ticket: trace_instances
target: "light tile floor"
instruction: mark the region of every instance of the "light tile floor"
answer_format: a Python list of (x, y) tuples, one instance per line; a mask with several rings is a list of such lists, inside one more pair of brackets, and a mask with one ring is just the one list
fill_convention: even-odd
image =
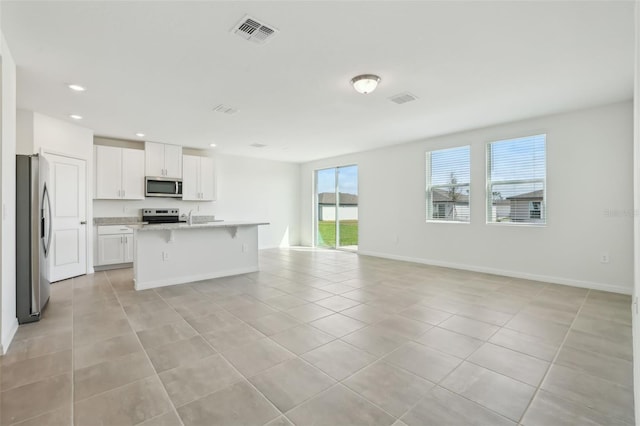
[(261, 251), (261, 272), (139, 292), (133, 291), (132, 270), (115, 270), (56, 283), (42, 322), (20, 327), (7, 355), (0, 359), (1, 425), (237, 425), (496, 425), (633, 425), (633, 407), (630, 296), (367, 257), (345, 252), (302, 249)]

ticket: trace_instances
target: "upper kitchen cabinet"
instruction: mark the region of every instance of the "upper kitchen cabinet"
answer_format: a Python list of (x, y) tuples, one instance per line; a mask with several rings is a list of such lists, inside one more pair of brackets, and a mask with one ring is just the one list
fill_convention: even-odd
[(94, 146), (95, 166), (95, 199), (117, 199), (136, 200), (145, 198), (144, 183), (144, 150), (142, 150), (98, 145)]
[(145, 164), (146, 176), (157, 177), (182, 178), (182, 147), (180, 146), (151, 142), (145, 142)]
[(206, 157), (187, 155), (183, 155), (183, 168), (184, 172), (183, 179), (183, 200), (192, 201), (211, 201), (215, 200), (215, 175), (214, 162), (212, 158)]

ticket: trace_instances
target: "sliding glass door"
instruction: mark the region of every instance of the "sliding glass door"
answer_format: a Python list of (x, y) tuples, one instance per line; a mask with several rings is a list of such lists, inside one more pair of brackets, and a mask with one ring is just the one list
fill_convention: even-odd
[(357, 164), (334, 168), (317, 170), (315, 178), (316, 186), (316, 247), (340, 248), (351, 250), (357, 250), (358, 242), (358, 189)]

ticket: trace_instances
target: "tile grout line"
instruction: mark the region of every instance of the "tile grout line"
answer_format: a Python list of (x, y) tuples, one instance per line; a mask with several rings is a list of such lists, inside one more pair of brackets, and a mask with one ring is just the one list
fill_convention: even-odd
[(71, 316), (71, 371), (71, 402), (70, 400), (71, 408), (71, 425), (75, 425), (75, 348), (75, 314), (75, 282), (76, 278), (72, 278), (71, 287), (71, 307), (72, 311)]
[[(142, 344), (137, 333), (133, 327), (121, 301), (117, 291), (116, 291), (114, 286), (109, 275), (105, 273), (107, 280), (126, 319), (128, 324), (136, 339), (143, 351), (147, 360), (153, 369), (156, 378), (160, 383), (163, 392), (165, 397), (166, 397), (172, 408), (174, 413), (177, 417), (182, 425), (184, 426), (182, 420), (178, 414), (175, 406), (164, 386), (155, 367), (152, 362), (146, 350)], [(146, 379), (146, 377), (140, 379), (140, 381)], [(166, 414), (167, 413), (162, 413), (158, 416)], [(151, 419), (146, 419), (143, 421), (150, 420)], [(122, 386), (129, 385), (127, 384)], [(135, 381), (131, 383), (135, 383)]]
[[(225, 357), (221, 351), (216, 350), (210, 342), (181, 315), (177, 312), (173, 306), (167, 302), (165, 298), (154, 289), (154, 293), (185, 321), (209, 347), (227, 363), (242, 379), (232, 383), (227, 386), (205, 394), (180, 406), (181, 407), (206, 397), (236, 384), (244, 380), (252, 388), (262, 396), (280, 415), (266, 422), (265, 425), (275, 420), (280, 416), (284, 417), (293, 424), (287, 416), (268, 398), (250, 382), (249, 378), (243, 374)], [(177, 409), (171, 400), (172, 405), (176, 411), (176, 414), (184, 426), (181, 418), (177, 412)], [(246, 325), (252, 326), (243, 320), (235, 316), (233, 317), (239, 320)], [(286, 360), (271, 367), (270, 368), (280, 365), (289, 360)], [(232, 312), (226, 311), (225, 307), (220, 307), (224, 310), (233, 316)], [(191, 287), (195, 291), (199, 293), (204, 294), (196, 289)], [(296, 354), (283, 347), (286, 350), (296, 356)], [(164, 389), (164, 383), (160, 380), (163, 387)], [(265, 334), (258, 330), (257, 331), (264, 335)], [(270, 337), (265, 335), (265, 339)], [(276, 341), (275, 343), (282, 347)], [(267, 369), (262, 371), (267, 371)]]
[[(318, 393), (313, 395), (287, 410), (289, 412), (302, 405), (308, 401), (326, 392), (330, 389), (337, 385), (341, 385), (349, 391), (356, 394), (359, 397), (363, 399), (394, 419), (398, 420), (400, 418), (389, 413), (381, 407), (376, 404), (353, 390), (341, 382), (355, 374), (354, 373), (342, 380), (338, 380), (329, 375), (324, 371), (305, 360), (301, 355), (335, 342), (339, 340), (343, 343), (348, 343), (341, 340), (341, 338), (331, 335), (315, 327), (311, 326), (311, 324), (307, 322), (303, 322), (299, 325), (290, 328), (300, 327), (304, 325), (309, 326), (322, 332), (334, 338), (330, 341), (329, 341), (306, 352), (300, 355), (291, 351), (287, 348), (281, 345), (276, 341), (266, 334), (264, 338), (268, 338), (272, 342), (276, 344), (281, 347), (295, 356), (295, 358), (288, 359), (278, 363), (268, 368), (257, 373), (256, 375), (261, 374), (296, 358), (305, 363), (316, 369), (331, 379), (335, 381), (332, 385)], [(218, 354), (242, 377), (249, 383), (249, 385), (262, 395), (270, 403), (288, 420), (291, 421), (286, 415), (286, 414), (276, 407), (269, 398), (268, 398), (258, 389), (251, 382), (248, 377), (247, 377), (238, 370), (233, 365), (224, 355), (223, 353), (218, 351), (212, 346), (208, 340), (203, 338), (203, 340)], [(366, 368), (379, 361), (386, 355), (383, 355), (371, 363), (359, 369), (356, 373), (361, 371)], [(232, 312), (228, 311), (224, 307), (220, 307), (224, 310), (235, 317), (242, 322), (248, 325), (253, 328), (251, 325), (244, 320), (240, 318), (235, 316)], [(166, 302), (165, 298), (156, 292), (159, 297), (173, 309), (176, 310), (170, 304)], [(201, 399), (218, 391), (213, 391), (197, 399)], [(287, 315), (285, 311), (278, 310), (280, 309), (276, 307), (274, 308), (283, 314)], [(194, 329), (198, 335), (203, 336), (198, 330)], [(206, 294), (198, 290), (194, 288), (194, 290), (202, 294)], [(340, 312), (334, 312), (326, 317), (339, 313)], [(240, 295), (243, 296), (247, 294), (243, 293)], [(257, 300), (261, 303), (265, 302)], [(273, 419), (268, 422), (274, 421)], [(312, 302), (308, 302), (311, 303), (316, 303)], [(362, 328), (366, 328), (367, 326)], [(353, 332), (357, 332), (357, 330)], [(367, 353), (369, 352), (363, 351)]]
[[(73, 426), (74, 406), (74, 401), (73, 397), (74, 389), (73, 353), (74, 355), (73, 346), (73, 285), (71, 285), (71, 349), (63, 349), (45, 354), (40, 355), (32, 358), (26, 358), (22, 360), (13, 362), (20, 362), (39, 357), (40, 356), (46, 356), (69, 350), (71, 353), (71, 399), (70, 397), (71, 409), (70, 414), (71, 423)], [(62, 407), (58, 407), (35, 415), (10, 424), (12, 426), (29, 421), (56, 411)], [(35, 383), (38, 381), (28, 383), (8, 389), (0, 389), (0, 394), (17, 388)], [(47, 377), (42, 380), (47, 380), (53, 378), (63, 376), (70, 373), (63, 372), (62, 373)], [(42, 336), (36, 336), (29, 339), (25, 339), (26, 341), (46, 336), (46, 334)], [(2, 367), (2, 360), (3, 356), (0, 355), (0, 370)]]
[(588, 298), (589, 294), (591, 293), (591, 289), (588, 289), (573, 320), (570, 325), (566, 332), (562, 341), (557, 349), (555, 354), (546, 371), (535, 390), (526, 407), (519, 419), (517, 424), (521, 424), (523, 420), (530, 408), (533, 402), (541, 390), (542, 386), (545, 382), (560, 353), (564, 347), (564, 345)]
[[(446, 355), (461, 359), (461, 362), (447, 374), (438, 382), (431, 382), (430, 380), (423, 378), (408, 370), (407, 370), (400, 366), (395, 366), (401, 370), (423, 379), (435, 384), (434, 386), (430, 391), (434, 388), (441, 388), (482, 408), (499, 416), (510, 421), (511, 419), (484, 405), (470, 399), (465, 396), (440, 385), (444, 381), (465, 362), (472, 362), (467, 360), (483, 346), (488, 343), (491, 338), (505, 326), (498, 326), (500, 327), (477, 348), (464, 358), (460, 358), (442, 351), (436, 348), (433, 348), (427, 345), (422, 345), (430, 349)], [(398, 418), (399, 420), (425, 400), (427, 396), (426, 394), (408, 409)], [(423, 335), (427, 333), (434, 328), (438, 328), (449, 331), (462, 336), (471, 337), (454, 331), (442, 328), (437, 325), (426, 331)], [(544, 285), (536, 294), (537, 297), (548, 285)], [(506, 377), (510, 377), (503, 374), (487, 368), (488, 370)], [(387, 356), (400, 349), (399, 347), (387, 354)], [(411, 341), (418, 344), (423, 344), (412, 339)], [(453, 314), (448, 318), (450, 318), (458, 314)], [(486, 368), (486, 367), (479, 366), (482, 368)], [(516, 313), (512, 316), (518, 315)], [(445, 322), (444, 320), (439, 323)], [(514, 351), (519, 353), (518, 351)]]

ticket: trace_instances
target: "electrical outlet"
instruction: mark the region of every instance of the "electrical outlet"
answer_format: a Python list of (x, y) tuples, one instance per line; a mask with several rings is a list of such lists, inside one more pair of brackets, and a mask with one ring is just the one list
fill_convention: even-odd
[(168, 252), (164, 252), (164, 260), (167, 261), (169, 260), (169, 254)]
[(610, 262), (609, 254), (607, 253), (601, 253), (600, 258), (600, 263), (606, 264)]

